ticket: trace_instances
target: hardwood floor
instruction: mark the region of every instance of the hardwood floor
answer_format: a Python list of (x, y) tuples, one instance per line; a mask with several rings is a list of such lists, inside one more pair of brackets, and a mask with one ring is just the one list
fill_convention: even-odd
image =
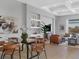
[[(79, 59), (79, 48), (73, 46), (71, 47), (71, 46), (64, 46), (64, 45), (50, 45), (50, 44), (48, 44), (46, 45), (47, 59)], [(22, 59), (26, 59), (26, 50), (23, 51), (23, 52), (21, 52), (22, 53)], [(40, 55), (40, 59), (46, 59), (43, 53)], [(16, 53), (14, 54), (14, 59), (20, 59), (18, 58), (18, 54)], [(10, 57), (8, 56), (5, 57), (5, 59), (10, 59)], [(33, 59), (37, 59), (37, 57), (33, 58)], [(25, 48), (25, 49), (27, 49)]]
[(47, 53), (48, 56), (48, 59), (79, 59), (79, 48), (72, 47), (64, 46), (51, 46), (50, 50), (49, 47), (47, 51), (48, 55)]

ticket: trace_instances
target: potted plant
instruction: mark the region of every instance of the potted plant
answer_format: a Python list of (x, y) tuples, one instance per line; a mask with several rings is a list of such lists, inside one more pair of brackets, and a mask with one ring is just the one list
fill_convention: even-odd
[(22, 40), (21, 43), (27, 43), (28, 34), (25, 32), (24, 31), (21, 35)]
[(44, 38), (47, 38), (47, 29), (45, 25), (41, 27), (41, 29), (44, 34)]

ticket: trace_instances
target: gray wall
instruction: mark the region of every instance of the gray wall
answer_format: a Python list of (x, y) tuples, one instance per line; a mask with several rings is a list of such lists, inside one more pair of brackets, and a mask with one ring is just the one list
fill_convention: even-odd
[[(67, 24), (67, 20), (74, 19), (79, 19), (79, 15), (68, 15), (66, 16), (56, 16), (56, 18), (54, 19), (56, 19), (55, 23), (56, 25), (55, 30), (56, 28), (55, 32), (58, 34), (65, 34), (63, 33), (67, 32), (67, 26), (66, 26)], [(64, 26), (64, 30), (60, 30), (60, 26), (63, 25)]]
[[(31, 30), (27, 28), (29, 28), (31, 24), (31, 20), (30, 20), (32, 12), (33, 13), (40, 14), (41, 15), (52, 18), (55, 17), (53, 15), (48, 13), (43, 10), (33, 7), (29, 5), (24, 4), (15, 0), (0, 0), (0, 15), (3, 16), (11, 16), (16, 18), (15, 23), (16, 21), (16, 26), (17, 24), (19, 29), (21, 26), (22, 25), (26, 28), (29, 33), (30, 31)], [(48, 19), (48, 21), (49, 21), (49, 20)]]
[(25, 9), (25, 4), (19, 2), (15, 0), (0, 0), (0, 16), (11, 16), (16, 18), (16, 20), (15, 21), (19, 28), (20, 26), (21, 25), (23, 21), (21, 21), (25, 19), (25, 15), (26, 9), (25, 11), (26, 7)]
[[(29, 5), (27, 5), (27, 13), (26, 11), (27, 15), (27, 18), (26, 16), (27, 20), (26, 22), (27, 24), (27, 31), (30, 35), (31, 33), (31, 28), (30, 30), (31, 24), (31, 14), (33, 13), (40, 14), (40, 16), (45, 16), (50, 18), (54, 18), (54, 16), (53, 15), (46, 12), (42, 10)], [(42, 17), (41, 18), (42, 20)], [(49, 20), (48, 19), (48, 21), (49, 21)]]
[[(66, 23), (67, 25), (66, 21), (70, 19), (79, 19), (79, 15), (69, 15), (65, 16), (56, 16), (56, 22), (55, 20), (56, 25), (55, 30), (56, 33), (61, 35), (65, 33), (66, 32), (68, 31), (66, 29), (67, 27)], [(65, 29), (61, 31), (59, 28), (61, 28), (58, 26), (63, 25), (64, 25)], [(77, 43), (79, 44), (79, 39), (78, 37)]]
[[(14, 19), (16, 24), (18, 28), (19, 30), (21, 26), (21, 25), (25, 25), (26, 21), (25, 23), (26, 19), (26, 5), (15, 0), (0, 0), (0, 16), (10, 16), (16, 18)], [(14, 37), (12, 36), (17, 37), (21, 38), (20, 37), (20, 35), (21, 31), (18, 31), (20, 32), (16, 34), (12, 33), (6, 34), (8, 33), (2, 34), (0, 34), (1, 38), (2, 36), (1, 40), (5, 40), (9, 38), (7, 37)], [(21, 41), (20, 38), (19, 41)]]
[[(65, 33), (66, 31), (66, 20), (68, 19), (64, 18), (64, 15), (63, 17), (57, 16), (56, 15), (55, 22), (55, 32), (56, 34), (60, 34), (60, 35)], [(61, 30), (60, 26), (64, 26), (64, 30)]]

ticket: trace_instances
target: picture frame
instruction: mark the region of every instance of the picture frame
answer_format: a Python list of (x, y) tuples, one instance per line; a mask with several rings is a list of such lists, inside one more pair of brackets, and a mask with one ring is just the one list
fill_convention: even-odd
[(60, 30), (64, 30), (64, 25), (60, 25)]

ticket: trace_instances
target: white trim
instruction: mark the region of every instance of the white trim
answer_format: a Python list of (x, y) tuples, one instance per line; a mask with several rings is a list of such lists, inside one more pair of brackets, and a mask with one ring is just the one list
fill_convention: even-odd
[(42, 21), (38, 19), (31, 19), (31, 20), (39, 22), (37, 21)]
[(54, 35), (55, 33), (55, 24), (56, 26), (55, 20), (55, 16), (54, 19)]
[(68, 21), (69, 23), (69, 19), (67, 19), (66, 22), (66, 31), (64, 32), (68, 33), (69, 29), (68, 30), (69, 25)]
[(32, 28), (39, 29), (41, 27), (30, 27)]

